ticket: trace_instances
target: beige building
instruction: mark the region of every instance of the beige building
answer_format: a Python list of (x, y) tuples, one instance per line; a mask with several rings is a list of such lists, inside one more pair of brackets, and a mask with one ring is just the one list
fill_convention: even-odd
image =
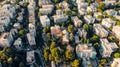
[(57, 35), (61, 33), (61, 31), (60, 26), (56, 25), (55, 26), (51, 26), (50, 31), (51, 29), (51, 34), (56, 36)]
[(75, 27), (80, 27), (81, 26), (83, 22), (76, 16), (71, 18), (73, 22)]
[(51, 14), (52, 10), (53, 10), (54, 6), (50, 4), (46, 5), (42, 5), (42, 8), (39, 9), (39, 13), (43, 14), (41, 15), (46, 15)]
[(114, 52), (118, 47), (116, 43), (112, 42), (113, 43), (107, 41), (109, 40), (106, 39), (100, 39), (101, 45), (100, 53), (102, 57), (111, 57), (112, 52)]
[(8, 32), (3, 33), (0, 37), (0, 46), (3, 47), (10, 47), (12, 42), (13, 42), (13, 36)]
[(34, 53), (36, 52), (32, 51), (28, 51), (26, 56), (26, 60), (28, 64), (33, 64), (35, 61), (35, 54)]
[(112, 32), (113, 32), (117, 39), (118, 38), (120, 41), (120, 25), (115, 25), (117, 26), (113, 26)]
[(56, 10), (56, 15), (53, 16), (53, 18), (55, 23), (59, 23), (67, 21), (68, 17), (67, 15), (63, 14), (63, 11), (61, 10)]
[(37, 45), (36, 44), (35, 37), (29, 33), (27, 33), (27, 38), (30, 45), (31, 46)]
[(36, 36), (36, 28), (34, 24), (30, 23), (29, 24), (29, 31), (31, 35)]
[(92, 44), (80, 44), (76, 46), (76, 53), (78, 57), (83, 58), (95, 58), (97, 53), (96, 52), (92, 46), (87, 46)]
[(111, 67), (120, 67), (120, 58), (114, 58), (113, 63), (112, 61)]
[(115, 26), (116, 22), (109, 18), (106, 18), (102, 19), (102, 24), (105, 28), (109, 28)]
[(42, 15), (44, 16), (40, 16), (40, 21), (42, 25), (42, 27), (50, 26), (50, 20), (47, 15)]
[(94, 24), (93, 27), (96, 34), (98, 36), (102, 38), (109, 36), (108, 35), (108, 31), (103, 28), (100, 24)]

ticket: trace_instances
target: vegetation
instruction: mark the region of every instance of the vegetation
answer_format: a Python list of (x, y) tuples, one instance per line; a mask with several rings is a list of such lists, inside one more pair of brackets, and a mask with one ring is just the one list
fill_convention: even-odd
[(76, 59), (71, 63), (71, 66), (75, 67), (79, 67), (80, 62), (78, 61), (80, 60)]
[(114, 57), (116, 58), (120, 58), (120, 53), (114, 53)]
[(24, 2), (23, 5), (26, 9), (27, 7), (29, 4), (30, 3)]

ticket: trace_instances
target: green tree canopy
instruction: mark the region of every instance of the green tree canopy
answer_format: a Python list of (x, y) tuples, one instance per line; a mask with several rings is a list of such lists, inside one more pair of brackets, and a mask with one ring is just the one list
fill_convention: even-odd
[(74, 57), (74, 52), (68, 49), (65, 51), (66, 60), (72, 60)]
[(20, 62), (19, 67), (25, 67), (23, 62)]
[(71, 64), (72, 67), (79, 67), (80, 61), (77, 59), (75, 59)]
[(68, 28), (68, 32), (70, 32), (71, 34), (72, 30), (72, 25), (69, 25)]
[(18, 32), (20, 34), (18, 35), (23, 35), (25, 31), (23, 29)]
[(114, 56), (116, 58), (120, 58), (120, 53), (115, 53)]
[(89, 28), (88, 24), (84, 24), (83, 27), (84, 29), (88, 31), (89, 29)]
[(46, 62), (49, 60), (49, 49), (50, 48), (46, 47), (44, 49), (44, 58)]
[(106, 5), (102, 2), (100, 4), (99, 2), (98, 8), (101, 9)]

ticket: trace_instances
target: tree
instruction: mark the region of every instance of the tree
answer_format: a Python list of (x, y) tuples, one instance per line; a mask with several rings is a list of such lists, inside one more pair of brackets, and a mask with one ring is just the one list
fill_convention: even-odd
[(50, 48), (46, 47), (44, 49), (44, 58), (46, 62), (49, 60), (49, 49)]
[(72, 31), (72, 25), (69, 25), (68, 28), (68, 32), (71, 33)]
[(56, 4), (57, 2), (58, 4), (59, 0), (52, 0), (52, 2)]
[(88, 0), (86, 1), (90, 4), (92, 1), (93, 0)]
[(94, 34), (91, 38), (91, 40), (90, 38), (91, 42), (93, 42), (94, 43), (99, 41), (99, 37), (98, 36)]
[(101, 9), (106, 5), (102, 2), (100, 4), (99, 2), (98, 8)]
[(71, 64), (72, 67), (79, 67), (80, 62), (79, 61), (78, 59), (75, 59)]
[(71, 50), (67, 49), (65, 52), (66, 60), (72, 60), (74, 58), (74, 54)]
[(88, 31), (89, 29), (89, 28), (88, 24), (84, 24), (83, 27), (84, 29)]
[(16, 4), (18, 4), (20, 1), (21, 0), (16, 0)]
[(11, 57), (7, 59), (8, 64), (9, 63), (12, 63), (12, 58)]
[(114, 56), (116, 58), (120, 58), (120, 53), (115, 53)]
[(49, 59), (50, 61), (54, 61), (54, 56), (53, 58), (52, 54), (49, 54)]
[(106, 59), (102, 59), (101, 58), (100, 63), (104, 65), (107, 61)]
[(61, 9), (61, 5), (60, 7), (57, 3), (56, 8), (57, 9)]
[(72, 11), (73, 9), (73, 11), (77, 11), (77, 7), (73, 7)]
[(92, 15), (93, 14), (92, 11), (88, 11), (87, 13), (88, 15)]
[(29, 4), (30, 3), (24, 2), (23, 5), (25, 7), (27, 7)]
[(39, 12), (38, 15), (39, 17), (42, 16), (42, 13)]
[(98, 19), (102, 19), (104, 17), (102, 15), (98, 15), (97, 17)]
[(97, 49), (101, 48), (100, 47), (100, 46), (98, 42), (94, 44), (94, 47)]
[(55, 48), (55, 44), (56, 44), (53, 40), (50, 45), (50, 50), (51, 52), (53, 48), (54, 49)]
[(23, 62), (20, 62), (19, 67), (25, 67)]
[(116, 25), (120, 25), (120, 21), (116, 21)]
[(73, 39), (73, 35), (74, 34), (70, 33), (70, 38), (69, 36), (71, 42)]
[(46, 33), (49, 31), (49, 27), (47, 26), (43, 28), (43, 32)]
[(71, 14), (73, 12), (70, 10), (66, 10), (65, 13), (67, 15)]
[(54, 58), (57, 57), (58, 57), (58, 53), (59, 49), (57, 47), (53, 49), (52, 49), (51, 53)]
[(39, 7), (37, 5), (35, 8), (36, 11), (39, 11)]
[(50, 33), (47, 33), (47, 39), (50, 40), (50, 35), (51, 37)]
[(24, 34), (24, 30), (23, 29), (19, 31), (19, 35), (23, 35)]
[(72, 16), (74, 16), (78, 14), (74, 11), (72, 11)]
[(115, 38), (112, 36), (108, 36), (108, 40), (111, 42), (115, 42)]

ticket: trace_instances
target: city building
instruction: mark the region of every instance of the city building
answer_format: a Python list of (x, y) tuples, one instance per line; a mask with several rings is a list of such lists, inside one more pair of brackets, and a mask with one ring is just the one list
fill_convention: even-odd
[(62, 33), (62, 43), (68, 43), (69, 41), (69, 34), (67, 30), (63, 30)]
[(106, 18), (102, 19), (102, 24), (105, 28), (109, 28), (115, 26), (116, 22), (109, 18)]
[(88, 5), (88, 3), (86, 2), (82, 2), (77, 4), (78, 5), (78, 9), (83, 8), (87, 9)]
[(57, 35), (61, 33), (61, 31), (60, 26), (56, 25), (55, 26), (51, 26), (50, 31), (51, 29), (51, 34), (56, 36)]
[(11, 46), (13, 41), (13, 36), (8, 32), (3, 33), (0, 37), (0, 47), (10, 47)]
[(88, 6), (86, 10), (88, 11), (95, 12), (96, 12), (97, 8), (95, 6), (91, 5), (89, 6)]
[(21, 23), (16, 23), (12, 26), (17, 29), (21, 29), (22, 28), (20, 24)]
[(77, 33), (79, 37), (84, 38), (86, 38), (87, 34), (86, 30), (82, 29), (84, 28), (79, 28)]
[(81, 26), (83, 22), (76, 16), (71, 18), (73, 22), (75, 27), (80, 27)]
[(75, 35), (74, 37), (75, 41), (76, 44), (80, 43), (80, 41), (79, 36)]
[(34, 24), (30, 23), (29, 24), (29, 31), (31, 35), (36, 36), (36, 28)]
[(120, 67), (120, 58), (114, 58), (113, 63), (112, 61), (111, 67)]
[(29, 18), (29, 22), (35, 24), (36, 21), (35, 16), (35, 4), (30, 4), (27, 6)]
[(42, 15), (44, 16), (40, 16), (40, 21), (42, 25), (42, 27), (50, 26), (50, 20), (47, 15)]
[(4, 0), (7, 2), (15, 3), (17, 1), (15, 0)]
[(22, 48), (22, 39), (21, 38), (17, 38), (19, 39), (15, 40), (14, 44), (13, 44), (16, 49), (21, 50)]
[(0, 25), (0, 32), (4, 32), (5, 31), (5, 27), (2, 25)]
[(54, 7), (52, 4), (47, 4), (49, 5), (42, 5), (42, 8), (39, 9), (39, 13), (43, 14), (41, 15), (46, 15), (51, 14)]
[(100, 24), (94, 24), (93, 27), (96, 34), (98, 36), (102, 38), (109, 36), (108, 35), (108, 31), (103, 28)]
[(104, 57), (111, 57), (112, 52), (113, 52), (118, 48), (117, 44), (113, 42), (113, 43), (107, 41), (109, 40), (106, 39), (100, 39), (101, 46), (100, 51), (101, 56)]
[(79, 8), (78, 11), (80, 15), (86, 15), (87, 13), (86, 9), (84, 8)]
[(50, 4), (52, 3), (51, 0), (39, 0), (39, 6)]
[(63, 14), (63, 11), (61, 10), (56, 10), (56, 15), (53, 16), (54, 22), (57, 23), (63, 22), (67, 21), (68, 17), (67, 15)]
[(12, 29), (11, 28), (10, 33), (13, 37), (14, 39), (18, 34), (18, 30), (16, 29)]
[(79, 58), (92, 58), (92, 59), (96, 58), (96, 54), (97, 54), (93, 47), (91, 46), (87, 46), (92, 44), (80, 44), (76, 46), (76, 53)]
[(118, 12), (113, 9), (109, 9), (105, 11), (107, 14), (113, 16), (117, 15)]
[(2, 16), (4, 17), (0, 17), (0, 25), (7, 26), (5, 27), (9, 26), (10, 22), (10, 18), (6, 16), (7, 17)]
[(91, 24), (95, 22), (95, 18), (90, 15), (86, 15), (85, 14), (84, 19), (86, 22), (86, 23)]
[(115, 18), (119, 20), (120, 20), (120, 15), (116, 15)]
[(116, 0), (105, 0), (105, 4), (109, 5), (110, 4), (115, 5), (116, 4)]
[(15, 11), (15, 7), (9, 4), (6, 4), (1, 7), (3, 8), (0, 8), (0, 17), (7, 17), (12, 19), (12, 17), (13, 19), (15, 15), (13, 14), (17, 13)]
[(115, 25), (117, 26), (113, 26), (112, 31), (116, 37), (117, 38), (120, 40), (120, 25)]
[(33, 64), (35, 61), (35, 52), (33, 51), (27, 51), (26, 60), (28, 64)]
[(56, 65), (55, 61), (51, 61), (51, 67), (56, 67)]
[(69, 4), (65, 1), (61, 2), (60, 1), (59, 6), (64, 10), (69, 10)]
[(27, 38), (30, 45), (31, 46), (35, 46), (36, 44), (35, 37), (29, 33), (27, 33)]
[(71, 45), (67, 45), (66, 49), (72, 51), (74, 51), (74, 49)]

